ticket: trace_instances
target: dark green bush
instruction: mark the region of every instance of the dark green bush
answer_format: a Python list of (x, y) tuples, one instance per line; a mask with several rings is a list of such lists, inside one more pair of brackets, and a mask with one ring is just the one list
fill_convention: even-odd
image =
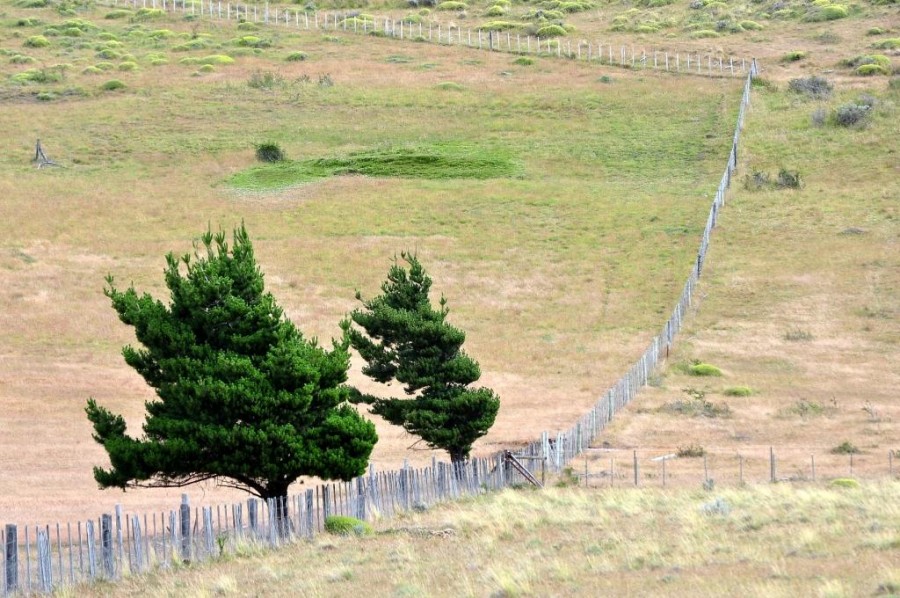
[(802, 184), (801, 177), (799, 171), (792, 172), (785, 169), (780, 169), (776, 182), (777, 186), (782, 189), (786, 188), (797, 189), (801, 188)]
[(255, 154), (258, 161), (271, 163), (284, 161), (286, 159), (285, 154), (281, 147), (277, 143), (271, 142), (264, 142), (256, 146)]
[(845, 441), (837, 446), (831, 449), (831, 454), (859, 454), (861, 450), (849, 441)]
[(123, 89), (127, 86), (121, 81), (116, 79), (114, 79), (104, 83), (101, 87), (102, 90), (107, 91), (114, 91)]

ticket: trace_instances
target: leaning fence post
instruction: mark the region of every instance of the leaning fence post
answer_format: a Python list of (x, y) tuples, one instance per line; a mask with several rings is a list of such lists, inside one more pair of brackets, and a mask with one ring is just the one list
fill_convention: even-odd
[(112, 531), (112, 516), (108, 514), (101, 515), (101, 557), (104, 573), (108, 579), (113, 579), (115, 574), (115, 565), (113, 544)]
[(190, 562), (191, 558), (191, 540), (190, 509), (189, 498), (187, 494), (182, 494), (182, 501), (180, 507), (180, 521), (181, 543), (181, 554), (183, 562)]

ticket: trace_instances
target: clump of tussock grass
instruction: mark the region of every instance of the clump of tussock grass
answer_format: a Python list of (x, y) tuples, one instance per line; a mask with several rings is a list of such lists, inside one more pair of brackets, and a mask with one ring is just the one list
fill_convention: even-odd
[(748, 386), (730, 386), (732, 387), (727, 387), (723, 390), (723, 394), (727, 396), (738, 397), (747, 397), (755, 394), (752, 388)]
[(782, 56), (781, 61), (786, 63), (793, 62), (797, 62), (802, 60), (808, 57), (808, 52), (804, 51), (791, 51)]
[(803, 419), (824, 415), (827, 411), (826, 407), (816, 401), (812, 401), (805, 399), (799, 399), (789, 406), (778, 411), (778, 416), (784, 418), (794, 416), (798, 416)]
[(706, 391), (690, 387), (682, 389), (687, 397), (678, 399), (674, 401), (668, 402), (659, 408), (660, 412), (693, 417), (722, 418), (726, 418), (731, 417), (732, 413), (731, 407), (724, 403), (714, 404), (706, 398)]
[(301, 51), (295, 51), (288, 54), (284, 59), (289, 62), (294, 62), (305, 61), (308, 57), (308, 53)]
[(722, 376), (722, 371), (717, 367), (711, 364), (700, 362), (690, 364), (687, 368), (687, 373), (693, 376), (699, 376), (703, 377), (712, 376), (718, 377)]
[(683, 446), (679, 446), (676, 452), (676, 456), (680, 458), (700, 458), (706, 455), (706, 451), (704, 447), (698, 444), (692, 444), (694, 443)]
[(435, 85), (435, 88), (444, 91), (463, 91), (467, 88), (461, 84), (455, 82), (449, 81), (445, 81)]
[(116, 91), (124, 89), (127, 87), (122, 81), (115, 79), (108, 81), (101, 85), (101, 90), (106, 91)]

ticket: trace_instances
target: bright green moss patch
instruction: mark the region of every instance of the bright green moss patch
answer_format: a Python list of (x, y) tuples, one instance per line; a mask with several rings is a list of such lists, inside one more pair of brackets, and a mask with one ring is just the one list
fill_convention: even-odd
[(337, 535), (349, 535), (366, 536), (374, 534), (374, 529), (369, 523), (353, 517), (334, 515), (326, 518), (324, 525), (326, 532)]
[(705, 363), (697, 363), (689, 365), (688, 369), (688, 374), (696, 376), (721, 376), (722, 374), (721, 370), (717, 367), (713, 365)]
[(381, 149), (354, 153), (343, 157), (326, 158), (298, 161), (288, 161), (256, 166), (235, 175), (228, 180), (228, 184), (236, 189), (251, 190), (271, 190), (283, 188), (330, 176), (351, 175), (362, 175), (374, 177), (418, 178), (423, 179), (452, 179), (456, 178), (483, 179), (506, 177), (512, 176), (516, 171), (513, 161), (501, 152), (472, 146), (435, 144), (431, 145)]

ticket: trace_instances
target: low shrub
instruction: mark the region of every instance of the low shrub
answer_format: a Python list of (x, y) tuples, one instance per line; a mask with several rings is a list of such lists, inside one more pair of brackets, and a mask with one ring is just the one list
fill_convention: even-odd
[(513, 61), (513, 64), (521, 66), (532, 66), (535, 62), (533, 58), (525, 56), (520, 56)]
[(808, 55), (808, 53), (804, 51), (791, 51), (786, 54), (781, 58), (781, 62), (796, 62), (805, 59)]
[(690, 36), (693, 39), (701, 39), (716, 38), (721, 36), (718, 32), (711, 30), (699, 30), (691, 33)]
[(174, 31), (167, 29), (160, 29), (151, 31), (147, 35), (147, 37), (158, 40), (161, 39), (167, 39), (175, 36), (176, 35)]
[(866, 34), (870, 36), (881, 35), (887, 32), (886, 31), (886, 30), (880, 27), (875, 26), (867, 30)]
[(166, 65), (168, 64), (168, 60), (164, 58), (155, 58), (150, 60), (150, 65), (156, 67)]
[(740, 22), (740, 26), (747, 31), (756, 31), (764, 29), (762, 25), (754, 21), (750, 20), (745, 20)]
[(853, 444), (849, 441), (845, 441), (830, 450), (831, 454), (857, 454), (861, 453), (860, 449)]
[(200, 37), (202, 38), (195, 38), (181, 44), (176, 45), (171, 48), (172, 51), (178, 52), (198, 50), (207, 48), (211, 45), (211, 41), (209, 39)]
[(886, 68), (878, 64), (866, 64), (856, 67), (855, 74), (862, 76), (889, 75), (890, 73)]
[(680, 458), (699, 458), (705, 456), (706, 452), (703, 446), (696, 444), (690, 444), (686, 446), (679, 446), (677, 449), (676, 456)]
[(101, 90), (106, 91), (114, 91), (124, 89), (127, 87), (122, 81), (115, 79), (108, 81), (101, 85)]
[(836, 108), (832, 115), (833, 121), (836, 125), (844, 127), (863, 127), (867, 122), (871, 111), (870, 107), (864, 104), (858, 104), (854, 102), (848, 102)]
[(248, 86), (255, 89), (270, 90), (274, 89), (275, 87), (283, 84), (284, 80), (283, 76), (275, 72), (258, 70), (253, 72), (247, 82)]
[(535, 33), (536, 37), (545, 38), (565, 36), (569, 33), (564, 26), (552, 24), (540, 27)]
[(33, 83), (40, 84), (56, 83), (62, 81), (62, 73), (50, 71), (46, 69), (34, 69), (29, 69), (15, 74), (9, 79), (14, 83), (25, 85)]
[(9, 60), (10, 64), (33, 64), (37, 62), (35, 58), (25, 55), (17, 54), (12, 56)]
[(121, 53), (113, 49), (105, 48), (96, 53), (96, 57), (105, 60), (117, 60), (123, 57)]
[(900, 49), (900, 37), (896, 38), (891, 38), (880, 41), (872, 45), (873, 48), (880, 49), (886, 49), (891, 50), (896, 49)]
[(252, 22), (245, 21), (238, 24), (237, 29), (240, 31), (257, 31), (261, 28), (257, 24)]
[(260, 37), (249, 35), (234, 40), (235, 45), (242, 47), (261, 48), (266, 48), (271, 47), (272, 43), (270, 40), (260, 38)]
[(886, 56), (878, 54), (873, 54), (871, 55), (858, 55), (848, 59), (842, 60), (840, 64), (847, 67), (856, 68), (860, 66), (871, 65), (877, 65), (882, 67), (885, 69), (890, 69), (891, 65), (890, 59)]
[(102, 71), (107, 71), (115, 69), (115, 65), (109, 62), (99, 62), (94, 66), (98, 69)]
[(777, 187), (783, 189), (799, 189), (803, 185), (799, 171), (789, 171), (783, 168), (779, 170), (776, 182)]
[(728, 387), (723, 390), (723, 394), (727, 396), (740, 397), (747, 397), (753, 395), (753, 389), (747, 386), (735, 386), (731, 387)]
[(40, 25), (43, 23), (39, 19), (33, 18), (21, 18), (15, 22), (14, 26), (19, 27), (35, 27)]
[(485, 11), (484, 16), (491, 17), (496, 17), (503, 16), (507, 11), (501, 6), (495, 5), (490, 7)]
[(812, 98), (819, 99), (829, 98), (833, 90), (833, 86), (827, 79), (817, 76), (810, 76), (808, 77), (792, 79), (789, 83), (789, 88), (792, 92), (805, 95)]
[(857, 480), (850, 478), (837, 478), (830, 481), (830, 486), (837, 488), (856, 489), (861, 486)]
[(374, 535), (374, 528), (368, 523), (354, 517), (333, 515), (326, 518), (324, 524), (325, 531), (332, 534), (346, 536), (350, 535), (363, 536)]
[(436, 10), (445, 11), (455, 11), (464, 10), (468, 8), (468, 6), (465, 2), (453, 0), (449, 0), (440, 3), (436, 6)]
[(442, 82), (435, 85), (436, 89), (447, 91), (461, 91), (465, 90), (465, 87), (459, 83), (447, 81), (448, 82)]
[(706, 398), (706, 391), (689, 387), (681, 390), (688, 396), (665, 404), (658, 410), (663, 412), (694, 417), (723, 418), (731, 417), (732, 413), (731, 407), (724, 403), (714, 404)]
[(813, 335), (808, 330), (804, 330), (798, 327), (794, 327), (785, 332), (783, 336), (783, 340), (794, 342), (805, 342), (813, 340)]
[(229, 65), (234, 63), (235, 61), (232, 57), (225, 55), (210, 55), (199, 59), (199, 63), (205, 65)]
[(215, 68), (216, 67), (211, 64), (203, 64), (198, 70), (202, 73), (208, 73), (215, 72)]
[(119, 71), (126, 72), (137, 70), (138, 66), (137, 63), (130, 61), (120, 63), (117, 67)]
[(132, 14), (132, 10), (120, 9), (115, 9), (105, 14), (104, 18), (110, 20), (130, 18)]
[(261, 162), (272, 163), (285, 161), (286, 157), (284, 151), (277, 143), (271, 142), (266, 142), (256, 145), (255, 154), (257, 160)]
[(50, 42), (47, 38), (42, 35), (35, 35), (27, 38), (23, 44), (25, 47), (36, 48), (42, 48), (50, 46)]
[(721, 370), (717, 367), (713, 365), (705, 363), (695, 363), (688, 366), (687, 372), (691, 375), (696, 376), (716, 376), (714, 377), (722, 376)]
[(797, 416), (804, 418), (820, 416), (826, 413), (826, 407), (817, 402), (804, 399), (799, 399), (789, 406), (779, 411), (779, 415), (784, 417)]
[(160, 8), (156, 8), (142, 7), (135, 12), (133, 18), (134, 21), (143, 21), (163, 18), (166, 16), (166, 12)]

